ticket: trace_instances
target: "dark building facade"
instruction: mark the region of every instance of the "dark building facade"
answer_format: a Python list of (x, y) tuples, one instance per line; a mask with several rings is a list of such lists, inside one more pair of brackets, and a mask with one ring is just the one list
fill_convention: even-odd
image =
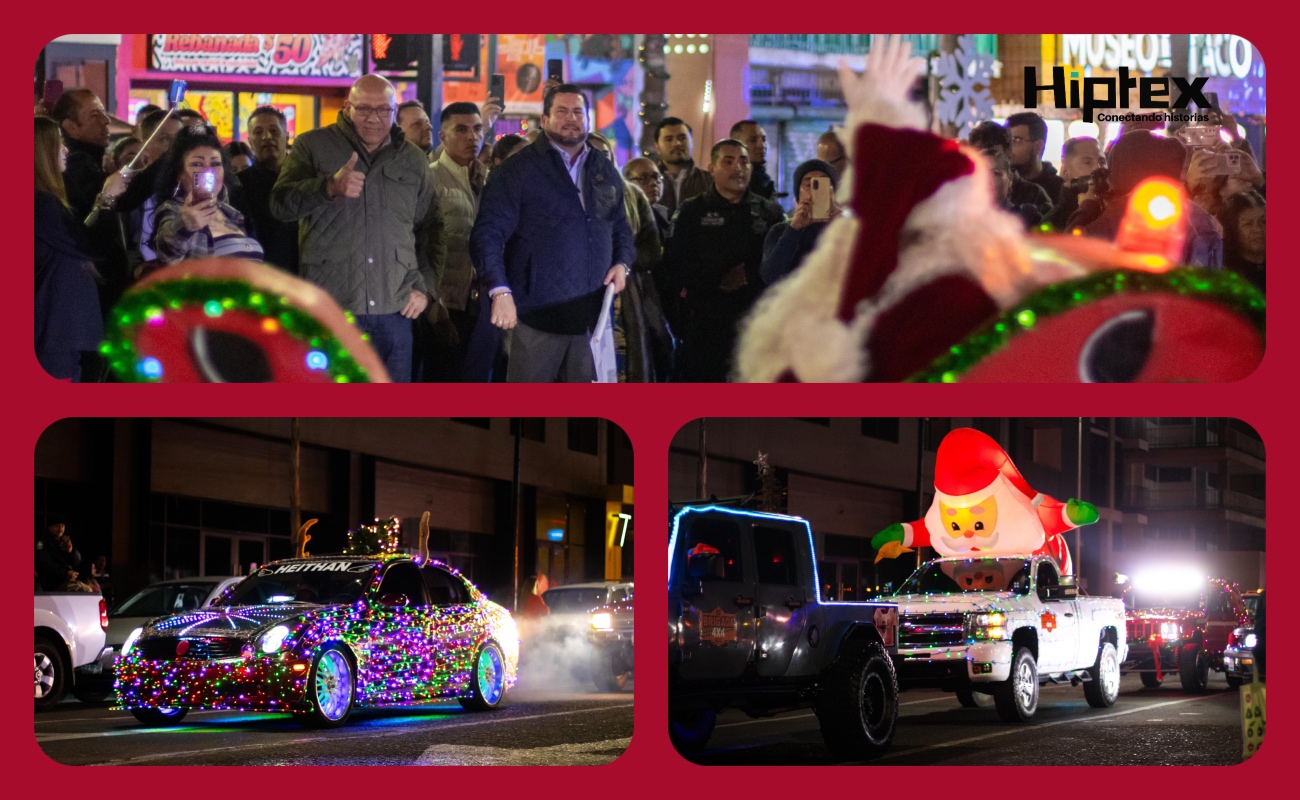
[[(312, 553), (341, 552), (349, 530), (378, 518), (400, 518), (403, 548), (417, 549), (419, 516), (431, 511), (430, 553), (462, 570), (495, 599), (510, 602), (515, 568), (515, 480), (517, 439), (520, 576), (545, 573), (553, 585), (632, 575), (633, 502), (631, 446), (621, 428), (599, 419), (300, 419), (299, 473), (301, 520), (316, 519), (307, 548)], [(253, 565), (291, 555), (292, 421), (288, 419), (87, 419), (65, 419), (47, 428), (36, 447), (35, 516), (38, 527), (60, 517), (86, 559), (107, 554), (117, 599), (152, 581), (176, 577), (247, 574)]]
[(1223, 418), (805, 418), (801, 419), (710, 419), (704, 422), (705, 486), (700, 486), (701, 421), (691, 422), (676, 434), (670, 455), (670, 500), (681, 502), (712, 497), (728, 500), (760, 491), (755, 460), (760, 452), (767, 454), (785, 511), (808, 519), (814, 528), (824, 598), (859, 599), (899, 583), (931, 550), (877, 563), (869, 539), (891, 523), (921, 519), (933, 497), (934, 454), (942, 437), (955, 427), (974, 427), (1001, 443), (1031, 486), (1058, 499), (1081, 498), (1098, 506), (1099, 522), (1066, 534), (1083, 589), (1099, 596), (1121, 591), (1119, 576), (1170, 563), (1195, 567), (1207, 575), (1235, 581), (1245, 588), (1264, 587), (1264, 449), (1258, 433), (1240, 421)]

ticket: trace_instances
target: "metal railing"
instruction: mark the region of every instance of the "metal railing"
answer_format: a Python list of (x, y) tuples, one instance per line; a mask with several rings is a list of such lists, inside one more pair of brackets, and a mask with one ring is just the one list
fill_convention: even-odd
[(1198, 509), (1213, 510), (1222, 509), (1263, 516), (1266, 501), (1235, 491), (1225, 491), (1207, 486), (1179, 485), (1159, 488), (1135, 486), (1126, 487), (1124, 495), (1125, 510), (1146, 512), (1153, 511), (1192, 510)]
[(1185, 423), (1161, 423), (1147, 418), (1129, 418), (1119, 420), (1118, 432), (1124, 439), (1145, 440), (1150, 450), (1177, 448), (1206, 447), (1228, 447), (1260, 459), (1264, 458), (1264, 446), (1260, 440), (1236, 428), (1227, 420), (1213, 418)]

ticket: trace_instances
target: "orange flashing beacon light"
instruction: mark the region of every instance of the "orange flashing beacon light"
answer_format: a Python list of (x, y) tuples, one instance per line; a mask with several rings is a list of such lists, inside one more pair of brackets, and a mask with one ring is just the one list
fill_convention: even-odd
[(1149, 178), (1138, 185), (1132, 193), (1116, 240), (1119, 250), (1151, 256), (1144, 262), (1152, 272), (1163, 272), (1177, 264), (1181, 259), (1186, 236), (1186, 196), (1181, 185), (1167, 178)]

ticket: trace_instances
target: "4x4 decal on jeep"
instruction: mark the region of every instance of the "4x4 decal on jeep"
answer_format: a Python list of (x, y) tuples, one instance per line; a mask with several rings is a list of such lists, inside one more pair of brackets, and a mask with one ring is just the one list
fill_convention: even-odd
[(700, 612), (700, 641), (720, 646), (737, 640), (736, 621), (736, 615), (726, 613), (718, 606), (711, 612)]

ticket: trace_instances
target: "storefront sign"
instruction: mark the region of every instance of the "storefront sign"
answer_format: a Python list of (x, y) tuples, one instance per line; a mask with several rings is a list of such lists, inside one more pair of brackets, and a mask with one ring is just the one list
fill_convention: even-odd
[(362, 68), (363, 34), (153, 34), (150, 43), (150, 68), (161, 71), (237, 75), (264, 75), (310, 77), (360, 77)]
[(1250, 74), (1254, 56), (1254, 48), (1249, 41), (1239, 36), (1219, 34), (1199, 34), (1190, 36), (1189, 49), (1189, 69), (1192, 73), (1211, 77), (1245, 79)]
[[(1172, 34), (1062, 34), (1061, 64), (1116, 70), (1123, 67), (1144, 72), (1172, 68)], [(1188, 37), (1188, 70), (1191, 75), (1243, 79), (1249, 74), (1255, 51), (1249, 41), (1239, 36), (1222, 34), (1193, 34)]]
[(1148, 73), (1158, 67), (1167, 68), (1171, 66), (1171, 34), (1063, 34), (1061, 64), (1118, 70), (1122, 66)]

